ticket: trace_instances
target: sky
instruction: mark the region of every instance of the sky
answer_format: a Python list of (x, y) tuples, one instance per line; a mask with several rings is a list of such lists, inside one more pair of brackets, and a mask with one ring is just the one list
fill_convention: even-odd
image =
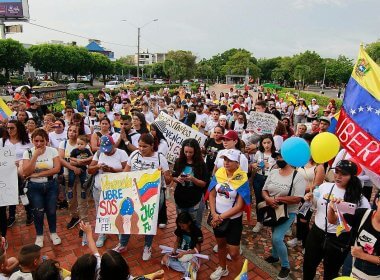
[[(243, 48), (248, 50), (257, 58), (283, 56), (290, 56), (308, 50), (314, 50), (323, 57), (336, 58), (340, 53), (354, 59), (357, 55), (360, 43), (368, 44), (380, 39), (380, 18), (378, 14), (380, 7), (380, 0), (228, 0), (140, 0), (136, 1), (128, 0), (29, 0), (31, 24), (23, 23), (24, 32), (20, 34), (9, 34), (6, 38), (12, 38), (24, 43), (36, 44), (53, 40), (59, 40), (67, 42), (76, 41), (78, 45), (85, 46), (89, 40), (37, 27), (32, 23), (87, 37), (99, 39), (104, 47), (115, 52), (116, 58), (137, 53), (137, 27), (146, 25), (141, 30), (141, 50), (152, 52), (166, 52), (170, 50), (191, 50), (199, 59), (208, 58), (232, 48)], [(150, 22), (154, 19), (159, 19), (155, 22)]]

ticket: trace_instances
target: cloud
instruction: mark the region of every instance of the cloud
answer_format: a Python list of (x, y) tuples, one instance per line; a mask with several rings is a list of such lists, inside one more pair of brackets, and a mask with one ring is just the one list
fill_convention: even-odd
[(343, 0), (293, 0), (292, 3), (291, 3), (294, 8), (301, 9), (309, 8), (314, 6), (325, 5), (331, 6), (332, 5), (337, 6), (341, 6), (345, 4), (345, 1)]

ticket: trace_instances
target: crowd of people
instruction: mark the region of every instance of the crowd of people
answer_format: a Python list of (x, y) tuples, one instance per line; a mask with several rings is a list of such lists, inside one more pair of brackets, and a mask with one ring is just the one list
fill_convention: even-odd
[[(286, 138), (302, 137), (309, 145), (316, 135), (327, 131), (337, 108), (333, 98), (324, 111), (313, 98), (308, 106), (303, 98), (297, 98), (295, 102), (286, 100), (277, 94), (258, 86), (251, 91), (231, 90), (217, 93), (202, 89), (196, 92), (182, 88), (172, 94), (167, 87), (155, 93), (144, 90), (113, 92), (99, 91), (86, 97), (80, 93), (76, 102), (68, 103), (62, 111), (52, 112), (40, 105), (40, 100), (24, 89), (7, 104), (12, 111), (10, 118), (0, 129), (0, 147), (10, 146), (15, 148), (19, 191), (26, 214), (26, 225), (35, 227), (35, 243), (22, 247), (17, 258), (7, 258), (8, 237), (7, 230), (16, 222), (16, 205), (0, 206), (0, 279), (133, 279), (127, 263), (121, 254), (128, 254), (127, 247), (131, 234), (121, 234), (117, 246), (101, 256), (98, 251), (107, 241), (106, 234), (99, 234), (94, 241), (91, 225), (96, 219), (88, 215), (89, 200), (93, 200), (97, 211), (101, 194), (100, 174), (140, 171), (153, 168), (162, 171), (162, 183), (158, 211), (158, 228), (165, 229), (168, 222), (166, 203), (166, 188), (174, 189), (174, 201), (177, 213), (174, 250), (164, 256), (161, 263), (186, 275), (190, 271), (196, 274), (202, 262), (194, 255), (202, 253), (202, 222), (206, 209), (209, 213), (207, 223), (212, 227), (216, 242), (213, 249), (218, 255), (218, 266), (209, 278), (216, 280), (228, 275), (237, 276), (242, 266), (241, 245), (244, 218), (256, 217), (254, 225), (249, 227), (255, 237), (267, 225), (259, 205), (265, 205), (273, 209), (286, 209), (288, 219), (271, 226), (272, 252), (264, 260), (269, 263), (280, 262), (281, 266), (277, 279), (288, 279), (291, 268), (287, 247), (303, 246), (303, 279), (313, 279), (319, 264), (323, 259), (324, 279), (333, 279), (339, 275), (342, 265), (344, 275), (351, 275), (360, 279), (380, 279), (380, 213), (375, 210), (380, 205), (378, 192), (364, 172), (357, 174), (360, 167), (350, 159), (350, 155), (342, 149), (333, 163), (317, 164), (311, 159), (304, 167), (294, 168), (281, 157), (281, 147)], [(44, 246), (44, 218), (46, 214), (50, 238), (54, 246), (61, 245), (61, 240), (57, 233), (57, 209), (67, 208), (71, 218), (66, 229), (73, 229), (79, 225), (79, 235), (84, 246), (88, 245), (92, 253), (80, 256), (71, 269), (71, 275), (54, 260), (41, 260), (41, 250)], [(179, 156), (174, 162), (168, 162), (169, 144), (155, 119), (162, 112), (207, 136), (205, 144), (201, 146), (197, 140), (190, 138), (183, 141)], [(272, 114), (279, 120), (273, 134), (260, 135), (246, 128), (251, 111)], [(336, 212), (336, 204), (349, 202), (357, 210), (346, 219), (352, 227), (351, 231), (336, 235), (339, 219)], [(151, 260), (154, 235), (145, 235), (144, 249), (141, 255), (144, 261)], [(162, 279), (163, 270), (145, 276), (149, 279)], [(295, 237), (285, 243), (285, 237), (294, 226)]]

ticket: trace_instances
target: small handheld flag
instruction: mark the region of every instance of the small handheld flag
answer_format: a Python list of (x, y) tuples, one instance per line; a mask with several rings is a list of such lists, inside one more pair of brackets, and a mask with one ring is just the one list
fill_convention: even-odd
[(3, 119), (7, 119), (12, 115), (12, 111), (10, 109), (3, 100), (3, 99), (0, 98), (0, 121), (5, 120)]
[(248, 280), (248, 261), (247, 258), (244, 262), (242, 269), (240, 273), (234, 280)]

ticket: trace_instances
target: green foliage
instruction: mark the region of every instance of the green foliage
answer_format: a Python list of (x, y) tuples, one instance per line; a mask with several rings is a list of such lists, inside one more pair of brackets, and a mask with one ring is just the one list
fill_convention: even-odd
[(307, 83), (313, 83), (317, 80), (320, 80), (323, 75), (324, 71), (324, 66), (323, 59), (314, 51), (312, 52), (308, 50), (303, 53), (296, 55), (292, 58), (294, 67), (294, 78), (298, 80), (303, 80)]
[(226, 64), (222, 67), (222, 71), (220, 71), (224, 74), (228, 74), (245, 75), (248, 68), (248, 73), (249, 75), (254, 77), (255, 78), (259, 77), (261, 71), (260, 70), (257, 65), (255, 65), (253, 61), (255, 61), (252, 57), (250, 53), (244, 50), (245, 51), (239, 51), (235, 52), (232, 56), (230, 56)]
[[(281, 70), (279, 69), (278, 68), (280, 67), (281, 57), (277, 57), (275, 58), (268, 58), (270, 59), (265, 58), (259, 59), (257, 64), (261, 71), (261, 79), (266, 81), (275, 80), (283, 80), (281, 73)], [(273, 77), (273, 71), (276, 69), (278, 69), (277, 71), (275, 75), (274, 76), (276, 77)]]
[(336, 59), (325, 59), (326, 71), (326, 84), (330, 84), (331, 83), (335, 85), (343, 83), (347, 83), (351, 75), (353, 67), (353, 60), (346, 57), (342, 55), (341, 55)]
[(170, 79), (175, 80), (181, 80), (181, 81), (185, 79), (193, 76), (196, 63), (195, 64), (196, 56), (190, 51), (179, 50), (177, 51), (168, 51), (166, 58), (163, 68), (166, 75), (170, 77)]
[(198, 63), (196, 68), (195, 75), (197, 78), (208, 79), (215, 79), (216, 77), (216, 73), (213, 68), (206, 60), (203, 60)]
[(8, 81), (10, 71), (17, 71), (23, 68), (30, 58), (29, 52), (25, 49), (21, 43), (12, 39), (0, 39), (0, 68), (5, 68), (5, 77)]
[(90, 69), (90, 73), (94, 75), (103, 75), (103, 78), (105, 75), (112, 74), (114, 71), (114, 66), (112, 62), (105, 56), (99, 53), (91, 53), (92, 58), (92, 62), (93, 62)]
[(371, 58), (378, 64), (380, 64), (380, 40), (377, 41), (366, 45), (365, 49)]

